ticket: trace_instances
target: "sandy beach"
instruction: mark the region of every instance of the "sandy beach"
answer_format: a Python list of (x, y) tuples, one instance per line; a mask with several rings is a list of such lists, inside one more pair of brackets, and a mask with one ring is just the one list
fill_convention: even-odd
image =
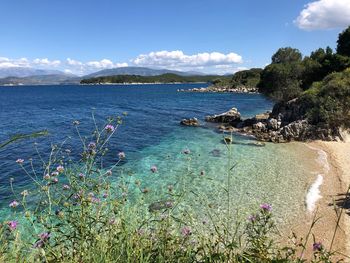
[[(314, 211), (308, 211), (305, 216), (293, 226), (292, 230), (300, 238), (306, 236), (314, 219), (317, 218), (317, 221), (310, 233), (310, 238), (306, 245), (307, 249), (304, 256), (309, 259), (312, 254), (312, 245), (314, 241), (314, 236), (316, 242), (322, 242), (325, 248), (337, 252), (340, 259), (345, 257), (340, 255), (350, 255), (350, 201), (346, 201), (346, 195), (350, 182), (350, 142), (331, 142), (317, 141), (315, 142), (307, 143), (307, 146), (324, 155), (327, 159), (323, 160), (324, 170), (319, 179), (318, 186), (316, 180), (315, 182), (318, 199), (315, 203)], [(346, 258), (344, 262), (350, 262), (350, 258)], [(336, 226), (339, 222), (339, 227)]]

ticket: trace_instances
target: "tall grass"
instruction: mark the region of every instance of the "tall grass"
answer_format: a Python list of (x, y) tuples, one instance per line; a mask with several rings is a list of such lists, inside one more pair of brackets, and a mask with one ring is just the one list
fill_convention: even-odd
[[(111, 167), (104, 167), (104, 159), (108, 151), (109, 140), (115, 135), (122, 122), (122, 117), (110, 118), (100, 130), (93, 116), (95, 127), (90, 139), (81, 135), (78, 121), (73, 122), (82, 144), (81, 158), (75, 162), (69, 151), (65, 149), (65, 144), (53, 145), (46, 160), (38, 153), (40, 164), (34, 168), (33, 161), (17, 160), (26, 175), (32, 179), (34, 188), (16, 193), (16, 182), (11, 181), (10, 185), (14, 194), (14, 199), (9, 205), (13, 211), (10, 220), (2, 223), (0, 227), (0, 262), (165, 262), (304, 262), (302, 250), (306, 248), (306, 243), (296, 242), (293, 246), (285, 247), (277, 242), (280, 238), (273, 218), (272, 207), (268, 204), (263, 204), (244, 222), (237, 222), (230, 203), (231, 179), (234, 174), (236, 164), (232, 163), (232, 145), (227, 144), (228, 156), (226, 185), (222, 189), (226, 194), (226, 209), (224, 214), (217, 215), (217, 210), (209, 205), (211, 203), (189, 186), (183, 187), (169, 186), (166, 198), (154, 203), (148, 203), (147, 195), (150, 189), (142, 188), (142, 182), (133, 179), (127, 174), (120, 173), (120, 164), (127, 155), (123, 152), (115, 153), (116, 162)], [(314, 241), (312, 262), (331, 262), (335, 253), (329, 251), (320, 243)], [(190, 193), (196, 196), (202, 206), (196, 210), (206, 211), (208, 218), (197, 217), (185, 206), (180, 205)], [(153, 165), (147, 173), (158, 173), (157, 167)], [(190, 150), (186, 149), (183, 153), (191, 159)], [(185, 173), (191, 170), (190, 166)]]

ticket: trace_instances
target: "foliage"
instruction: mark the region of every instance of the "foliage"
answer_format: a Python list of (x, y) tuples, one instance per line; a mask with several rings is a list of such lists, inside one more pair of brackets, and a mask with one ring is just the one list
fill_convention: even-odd
[(312, 123), (317, 124), (324, 124), (330, 127), (339, 127), (350, 128), (350, 68), (342, 72), (330, 74), (320, 82), (314, 84), (311, 89), (310, 89), (303, 94), (300, 99), (301, 103), (306, 104), (308, 109), (307, 114)]
[(88, 84), (123, 83), (179, 83), (208, 82), (212, 82), (215, 80), (217, 81), (218, 76), (213, 75), (197, 76), (182, 76), (170, 73), (154, 76), (125, 75), (106, 76), (87, 79), (83, 79), (80, 84)]
[(284, 63), (289, 63), (300, 62), (302, 58), (302, 55), (298, 49), (296, 49), (289, 47), (284, 47), (286, 48), (281, 48), (273, 55), (271, 59), (273, 64)]
[(339, 35), (337, 43), (337, 53), (340, 55), (346, 56), (350, 57), (350, 27), (349, 27), (346, 29), (341, 33)]
[(235, 73), (232, 78), (231, 83), (232, 87), (244, 86), (248, 88), (256, 88), (258, 83), (260, 82), (260, 75), (262, 71), (262, 69), (258, 68), (252, 68), (252, 69), (240, 71)]

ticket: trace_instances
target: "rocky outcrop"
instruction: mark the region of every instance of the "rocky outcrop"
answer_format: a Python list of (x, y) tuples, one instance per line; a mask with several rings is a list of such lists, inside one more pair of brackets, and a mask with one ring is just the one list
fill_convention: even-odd
[(200, 126), (200, 123), (197, 118), (188, 118), (190, 119), (185, 119), (181, 120), (180, 124), (184, 125), (185, 126)]
[(177, 90), (180, 92), (201, 92), (224, 93), (258, 93), (258, 88), (254, 87), (247, 87), (243, 85), (239, 85), (234, 87), (230, 86), (211, 86), (207, 88), (201, 87), (203, 88), (195, 88), (186, 90), (182, 89)]
[(236, 125), (242, 121), (241, 116), (241, 115), (236, 108), (233, 108), (228, 111), (218, 115), (208, 116), (206, 116), (205, 120), (208, 122), (227, 123), (232, 125)]

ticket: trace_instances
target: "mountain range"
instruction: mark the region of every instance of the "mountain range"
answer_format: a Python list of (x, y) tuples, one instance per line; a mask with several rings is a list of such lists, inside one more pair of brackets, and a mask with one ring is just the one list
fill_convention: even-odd
[(101, 70), (84, 76), (79, 76), (67, 73), (57, 70), (47, 70), (24, 67), (13, 67), (9, 68), (0, 68), (0, 85), (51, 85), (74, 84), (79, 84), (82, 79), (86, 79), (105, 76), (126, 75), (151, 76), (156, 76), (169, 73), (181, 76), (204, 76), (205, 74), (201, 72), (191, 71), (186, 72), (164, 69), (154, 69), (143, 67), (124, 67)]

